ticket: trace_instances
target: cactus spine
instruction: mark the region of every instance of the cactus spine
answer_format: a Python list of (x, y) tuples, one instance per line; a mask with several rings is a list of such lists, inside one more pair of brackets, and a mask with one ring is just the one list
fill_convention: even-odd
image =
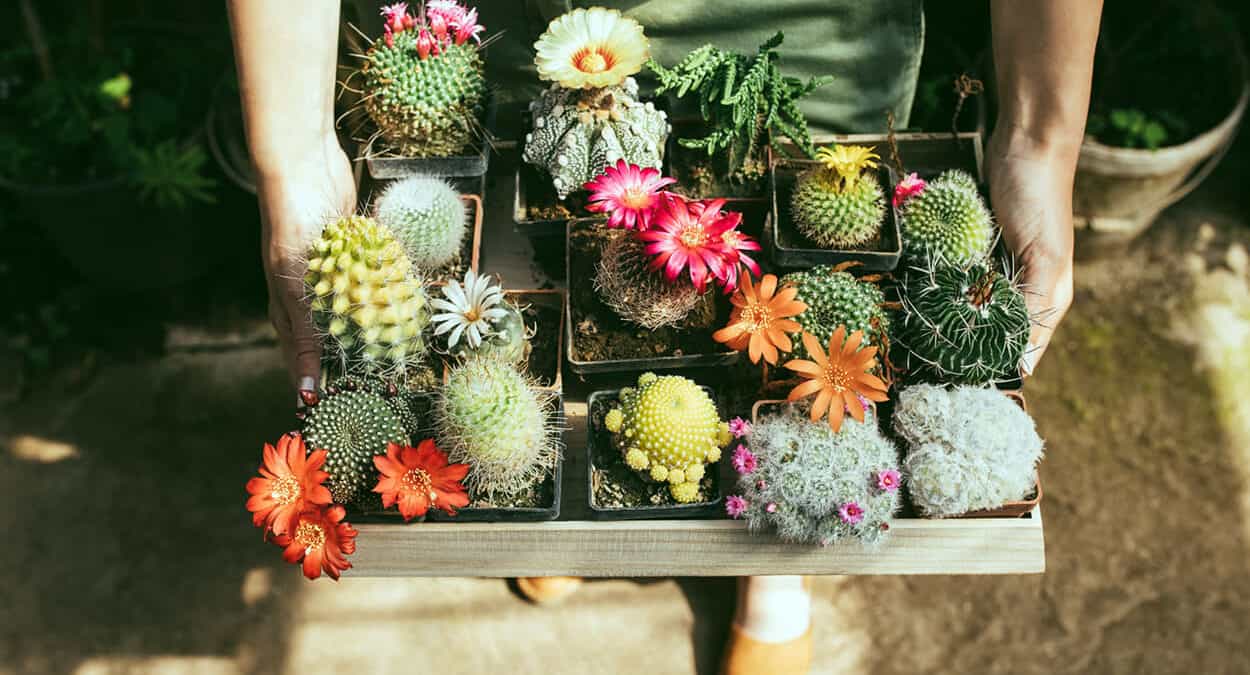
[(682, 327), (710, 322), (714, 317), (715, 308), (710, 296), (700, 292), (684, 277), (670, 283), (659, 273), (649, 268), (650, 258), (645, 252), (645, 243), (626, 232), (615, 233), (605, 248), (596, 266), (595, 285), (598, 297), (622, 319), (651, 330), (669, 326)]
[(821, 148), (816, 155), (821, 164), (806, 171), (798, 177), (792, 194), (791, 203), (794, 220), (799, 231), (823, 248), (854, 249), (869, 243), (879, 235), (885, 212), (885, 194), (873, 170), (879, 157), (866, 146), (840, 145), (832, 148)]
[(928, 182), (923, 191), (903, 201), (901, 214), (905, 253), (911, 258), (937, 257), (949, 265), (964, 265), (983, 260), (988, 254), (994, 242), (996, 231), (991, 214), (980, 194), (973, 177), (963, 171), (951, 170)]
[[(368, 384), (359, 389), (331, 388), (307, 412), (302, 433), (309, 448), (327, 450), (325, 469), (330, 475), (328, 486), (336, 503), (348, 504), (368, 493), (376, 482), (376, 471), (372, 462), (373, 456), (385, 454), (389, 443), (408, 444), (409, 437), (398, 414), (388, 398)], [(348, 382), (343, 387), (356, 385)]]
[(465, 206), (459, 193), (443, 179), (430, 176), (416, 175), (392, 183), (374, 203), (375, 216), (379, 223), (390, 229), (403, 244), (411, 263), (419, 268), (434, 269), (451, 262), (460, 256), (463, 242), (468, 232)]
[(857, 330), (863, 331), (867, 344), (880, 346), (891, 324), (884, 308), (885, 298), (879, 287), (870, 281), (858, 279), (848, 272), (824, 265), (789, 274), (782, 278), (781, 284), (792, 284), (799, 290), (796, 299), (806, 304), (808, 309), (793, 318), (802, 326), (802, 331), (793, 335), (794, 350), (788, 358), (808, 358), (799, 336), (803, 332), (810, 333), (825, 345), (839, 325), (845, 326), (848, 334)]

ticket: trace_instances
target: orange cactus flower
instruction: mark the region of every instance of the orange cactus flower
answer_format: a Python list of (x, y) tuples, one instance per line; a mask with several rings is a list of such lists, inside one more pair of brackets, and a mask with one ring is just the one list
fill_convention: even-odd
[(807, 305), (796, 298), (798, 290), (789, 284), (777, 290), (778, 278), (772, 274), (762, 276), (758, 289), (754, 287), (749, 275), (744, 275), (742, 285), (731, 298), (733, 308), (728, 325), (713, 334), (713, 339), (737, 351), (748, 349), (752, 363), (759, 363), (761, 356), (770, 364), (777, 364), (779, 350), (789, 353), (793, 347), (789, 334), (801, 330), (800, 324), (790, 318), (807, 310)]
[(385, 456), (374, 456), (374, 463), (381, 473), (381, 478), (373, 491), (381, 494), (384, 507), (388, 508), (397, 503), (401, 514), (406, 521), (414, 517), (424, 516), (431, 507), (441, 509), (450, 515), (455, 515), (455, 508), (467, 506), (469, 502), (468, 494), (460, 481), (466, 476), (469, 469), (469, 464), (448, 464), (448, 455), (437, 448), (433, 440), (426, 439), (415, 448), (391, 443)]
[(794, 388), (787, 397), (787, 401), (794, 401), (818, 394), (811, 410), (811, 420), (817, 421), (828, 412), (829, 425), (836, 432), (840, 430), (846, 410), (858, 421), (864, 422), (864, 405), (859, 401), (858, 396), (880, 403), (888, 400), (886, 382), (868, 372), (875, 365), (876, 347), (861, 348), (864, 335), (858, 329), (847, 338), (845, 326), (839, 326), (830, 338), (827, 355), (817, 339), (805, 331), (802, 336), (803, 343), (813, 360), (792, 360), (783, 365), (808, 379)]
[(316, 508), (303, 511), (292, 531), (275, 537), (274, 542), (284, 548), (283, 557), (290, 564), (301, 564), (304, 575), (309, 579), (316, 579), (323, 573), (335, 580), (339, 579), (341, 572), (351, 568), (346, 556), (354, 553), (356, 549), (355, 539), (358, 533), (350, 524), (344, 521), (346, 510), (340, 505), (335, 504), (325, 508)]
[(278, 441), (277, 448), (265, 443), (263, 454), (263, 463), (259, 470), (260, 476), (249, 479), (246, 488), (250, 496), (245, 507), (252, 512), (254, 525), (264, 527), (275, 535), (285, 534), (294, 529), (302, 512), (311, 507), (331, 505), (332, 498), (328, 489), (321, 484), (330, 476), (321, 469), (326, 461), (326, 450), (318, 450), (307, 456), (302, 436), (293, 432), (285, 435)]

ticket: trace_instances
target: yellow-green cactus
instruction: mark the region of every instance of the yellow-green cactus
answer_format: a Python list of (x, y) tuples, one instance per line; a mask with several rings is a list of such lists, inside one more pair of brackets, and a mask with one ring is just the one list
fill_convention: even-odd
[(658, 376), (652, 372), (639, 376), (637, 388), (624, 388), (620, 394), (620, 407), (610, 410), (605, 417), (605, 426), (613, 435), (614, 442), (623, 454), (627, 465), (658, 482), (667, 482), (676, 502), (687, 503), (698, 500), (698, 484), (705, 474), (705, 464), (718, 461), (723, 447), (729, 444), (732, 437), (725, 422), (720, 419), (714, 403), (706, 392), (691, 380), (678, 376)]

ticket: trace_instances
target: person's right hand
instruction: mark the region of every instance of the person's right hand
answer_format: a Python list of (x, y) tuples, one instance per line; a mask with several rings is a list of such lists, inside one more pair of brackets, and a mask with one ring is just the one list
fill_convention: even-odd
[(297, 390), (317, 390), (320, 370), (321, 349), (310, 315), (303, 279), (309, 245), (328, 221), (354, 212), (356, 205), (356, 190), (349, 160), (332, 133), (318, 148), (310, 150), (305, 156), (286, 159), (277, 163), (278, 169), (258, 178), (258, 194), (262, 219), (262, 252), (269, 296), (269, 316), (277, 332), (284, 358), (292, 383)]

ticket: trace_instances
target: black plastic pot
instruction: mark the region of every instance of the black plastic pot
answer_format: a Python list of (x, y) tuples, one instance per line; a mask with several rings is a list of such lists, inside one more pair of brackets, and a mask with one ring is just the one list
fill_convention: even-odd
[(497, 112), (497, 107), (492, 95), (488, 94), (484, 108), (479, 120), (486, 137), (475, 142), (473, 152), (464, 155), (422, 158), (395, 156), (374, 156), (372, 143), (363, 149), (366, 163), (371, 177), (376, 180), (396, 179), (419, 174), (440, 176), (449, 178), (484, 177), (488, 170)]
[[(712, 477), (715, 493), (715, 499), (698, 503), (635, 507), (603, 507), (596, 504), (595, 491), (596, 452), (619, 453), (611, 444), (610, 433), (602, 427), (602, 416), (595, 416), (596, 404), (602, 407), (618, 400), (620, 389), (593, 391), (587, 399), (587, 445), (586, 449), (588, 514), (592, 519), (599, 520), (692, 519), (708, 519), (724, 515), (723, 505), (725, 482), (720, 474), (720, 462), (708, 466), (706, 472)], [(713, 391), (707, 387), (701, 387), (711, 396), (715, 399)]]
[[(790, 269), (808, 268), (817, 265), (835, 265), (851, 261), (860, 263), (859, 271), (892, 271), (897, 265), (902, 253), (902, 240), (897, 210), (892, 207), (887, 209), (879, 239), (871, 249), (859, 250), (834, 250), (822, 248), (797, 230), (791, 212), (791, 197), (798, 175), (811, 168), (818, 166), (818, 161), (780, 159), (772, 163), (770, 170), (771, 213), (765, 231), (765, 245), (774, 264), (781, 268)], [(888, 201), (892, 194), (896, 180), (891, 170), (884, 166), (878, 168), (878, 178)]]
[(534, 219), (529, 216), (530, 200), (538, 193), (544, 193), (549, 200), (555, 201), (555, 190), (549, 186), (539, 189), (549, 179), (533, 166), (518, 158), (515, 174), (515, 187), (513, 211), (514, 228), (516, 232), (531, 238), (555, 237), (564, 236), (568, 225), (571, 221), (585, 220), (590, 221), (602, 221), (605, 217), (588, 214), (579, 216), (541, 219)]
[[(592, 361), (579, 359), (576, 344), (576, 332), (577, 318), (582, 315), (575, 307), (575, 294), (571, 290), (566, 296), (567, 315), (564, 322), (566, 327), (565, 343), (570, 370), (582, 376), (599, 374), (732, 366), (741, 362), (741, 353), (727, 350), (703, 353)], [(585, 221), (568, 221), (566, 239), (566, 269), (573, 280), (572, 233), (576, 227), (586, 225)], [(725, 349), (712, 340), (709, 332), (708, 343), (709, 349), (716, 350)], [(592, 278), (578, 279), (578, 283), (593, 283)], [(612, 313), (607, 306), (600, 308), (601, 312)], [(728, 312), (722, 308), (723, 312), (727, 319)]]

